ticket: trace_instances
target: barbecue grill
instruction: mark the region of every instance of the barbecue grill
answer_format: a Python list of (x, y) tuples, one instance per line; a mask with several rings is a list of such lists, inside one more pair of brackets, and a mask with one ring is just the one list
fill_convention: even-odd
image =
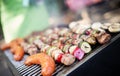
[[(93, 51), (90, 53), (86, 55), (85, 56), (81, 61), (75, 60), (77, 61), (73, 62), (75, 63), (69, 66), (66, 66), (62, 64), (58, 63), (56, 63), (56, 69), (54, 73), (53, 72), (53, 76), (66, 76), (70, 74), (71, 73), (87, 61), (97, 54), (104, 49), (110, 45), (119, 38), (120, 38), (120, 33), (116, 33), (112, 34), (111, 32), (111, 36), (112, 36), (110, 41), (107, 43), (103, 45), (98, 44), (93, 47)], [(29, 55), (25, 55), (22, 61), (18, 61), (18, 62), (13, 59), (13, 55), (9, 52), (11, 51), (5, 51), (4, 53), (5, 57), (7, 60), (7, 62), (12, 73), (16, 76), (41, 76), (41, 66), (39, 65), (25, 66), (24, 64), (25, 58)]]

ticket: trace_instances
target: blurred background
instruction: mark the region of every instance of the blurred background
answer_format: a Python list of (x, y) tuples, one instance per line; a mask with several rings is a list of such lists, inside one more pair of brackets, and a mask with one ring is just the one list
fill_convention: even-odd
[(120, 22), (120, 0), (0, 0), (0, 39), (3, 39), (4, 36), (5, 41), (8, 42), (13, 39), (17, 37), (24, 37), (34, 31), (38, 31), (43, 30), (49, 27), (53, 26), (64, 25), (68, 25), (70, 22), (79, 20), (82, 23), (90, 23), (98, 21), (103, 22)]

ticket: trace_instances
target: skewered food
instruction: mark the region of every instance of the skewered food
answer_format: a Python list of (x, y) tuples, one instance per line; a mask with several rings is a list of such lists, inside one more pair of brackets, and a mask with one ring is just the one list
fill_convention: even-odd
[(44, 53), (37, 53), (39, 54), (35, 54), (28, 57), (25, 62), (26, 63), (24, 64), (29, 66), (33, 64), (37, 64), (41, 65), (42, 69), (41, 74), (44, 76), (52, 76), (52, 75), (55, 70), (55, 63), (53, 59), (51, 57)]
[(85, 55), (90, 53), (92, 50), (92, 46), (94, 46), (97, 42), (101, 44), (105, 44), (106, 43), (110, 40), (111, 36), (109, 33), (111, 32), (112, 33), (120, 32), (120, 23), (105, 23), (103, 24), (99, 22), (96, 22), (91, 25), (84, 25), (79, 22), (73, 22), (69, 24), (69, 28), (64, 27), (60, 28), (56, 27), (51, 29), (47, 29), (43, 31), (35, 32), (34, 32), (29, 36), (24, 39), (18, 38), (11, 41), (10, 43), (2, 45), (0, 48), (1, 49), (3, 50), (10, 49), (11, 53), (14, 55), (14, 59), (17, 61), (22, 60), (23, 56), (24, 56), (24, 52), (29, 54), (30, 56), (26, 59), (25, 64), (26, 65), (38, 64), (41, 65), (42, 69), (42, 75), (45, 76), (52, 76), (52, 75), (55, 70), (55, 62), (60, 63), (61, 63), (67, 66), (73, 64), (77, 58), (79, 61), (83, 59)]
[(100, 31), (105, 32), (101, 27), (104, 25), (99, 22), (96, 22), (92, 24), (91, 27), (93, 30), (97, 30)]
[(88, 53), (92, 50), (90, 44), (84, 41), (80, 43), (79, 46), (85, 53)]
[(78, 46), (74, 45), (75, 46), (71, 46), (69, 49), (70, 54), (71, 54), (76, 58), (79, 60), (81, 60), (84, 56), (84, 51), (81, 50)]
[(109, 26), (108, 30), (113, 33), (118, 32), (120, 32), (120, 23), (116, 23), (112, 24), (111, 26)]
[(70, 65), (74, 63), (72, 62), (75, 62), (75, 57), (70, 54), (64, 54), (63, 56), (62, 54), (61, 62), (66, 65)]
[(107, 42), (111, 39), (111, 35), (106, 33), (103, 33), (97, 36), (98, 43), (99, 42), (101, 44), (103, 44)]
[[(39, 48), (40, 50), (39, 52), (43, 52), (52, 57), (56, 61), (60, 63), (66, 64), (65, 65), (71, 65), (72, 63), (74, 63), (75, 60), (75, 57), (72, 55), (71, 54), (67, 54), (67, 57), (66, 54), (63, 53), (62, 50), (57, 47), (54, 46), (50, 46), (42, 42), (40, 39), (37, 39), (35, 41), (33, 41), (33, 44), (36, 45), (37, 48)], [(30, 55), (33, 55), (34, 53), (31, 54), (31, 53), (29, 52), (31, 48), (33, 48), (32, 45), (29, 46), (30, 48), (27, 48), (27, 51), (26, 52), (29, 53)], [(35, 54), (37, 53), (37, 50), (34, 50)], [(24, 46), (24, 49), (26, 46)], [(69, 63), (68, 61), (70, 61)], [(67, 60), (69, 60), (67, 61)], [(28, 46), (28, 45), (27, 46)]]
[(88, 42), (88, 43), (93, 45), (97, 43), (95, 37), (93, 36), (85, 35), (81, 35), (80, 38), (87, 42)]

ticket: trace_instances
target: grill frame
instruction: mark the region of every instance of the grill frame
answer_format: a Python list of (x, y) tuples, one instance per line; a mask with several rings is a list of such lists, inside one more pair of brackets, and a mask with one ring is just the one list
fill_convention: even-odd
[[(90, 54), (87, 55), (80, 61), (79, 62), (77, 61), (73, 64), (70, 66), (66, 67), (65, 68), (63, 64), (63, 69), (62, 67), (59, 71), (58, 69), (54, 72), (56, 72), (55, 75), (52, 76), (66, 76), (70, 74), (71, 73), (73, 73), (71, 72), (75, 70), (87, 61), (100, 52), (107, 47), (113, 43), (115, 42), (113, 41), (116, 41), (119, 37), (120, 39), (120, 33), (115, 33), (117, 34), (112, 34), (112, 38), (111, 38), (110, 42), (107, 43), (101, 46), (99, 46), (93, 50)], [(11, 60), (9, 59), (5, 53), (3, 53), (9, 68), (13, 75), (17, 76), (21, 76), (21, 75), (18, 70), (15, 66), (16, 65), (12, 64)], [(37, 71), (38, 74), (36, 75), (40, 76), (40, 71)], [(30, 66), (31, 67), (26, 67), (28, 68), (32, 67)], [(20, 67), (22, 66), (17, 66)], [(33, 76), (35, 75), (30, 75)], [(35, 66), (37, 66), (36, 64)], [(25, 76), (24, 74), (23, 76)], [(30, 76), (29, 74), (28, 76)]]

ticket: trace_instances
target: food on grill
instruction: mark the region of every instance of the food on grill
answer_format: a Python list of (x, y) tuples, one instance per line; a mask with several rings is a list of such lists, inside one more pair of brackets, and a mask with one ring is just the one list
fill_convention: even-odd
[(76, 58), (79, 60), (81, 60), (84, 56), (84, 51), (81, 50), (78, 46), (74, 45), (70, 47), (69, 50), (70, 54), (71, 54)]
[(22, 47), (20, 46), (13, 46), (15, 47), (11, 48), (12, 52), (14, 55), (14, 59), (17, 61), (23, 60), (22, 59), (24, 55), (24, 51)]
[(64, 46), (62, 50), (64, 53), (69, 53), (69, 49), (71, 46), (71, 44), (68, 44), (64, 45)]
[(88, 43), (84, 41), (80, 43), (79, 46), (85, 53), (89, 53), (92, 49), (89, 43)]
[(24, 41), (22, 38), (17, 38), (8, 43), (6, 43), (2, 45), (1, 45), (0, 49), (4, 51), (5, 50), (10, 49), (14, 44), (19, 45)]
[(19, 38), (11, 41), (10, 43), (2, 45), (0, 48), (1, 49), (3, 50), (10, 49), (11, 53), (14, 54), (14, 59), (17, 61), (21, 60), (23, 58), (24, 54), (24, 52), (29, 54), (30, 56), (26, 59), (25, 64), (25, 65), (40, 64), (42, 67), (42, 75), (45, 76), (51, 76), (52, 74), (55, 70), (55, 62), (60, 63), (61, 63), (67, 66), (73, 64), (75, 61), (82, 60), (86, 54), (88, 54), (92, 51), (92, 47), (95, 46), (96, 43), (102, 44), (104, 44), (110, 41), (111, 37), (110, 32), (113, 33), (120, 32), (120, 23), (107, 23), (101, 24), (103, 23), (97, 22), (94, 23), (90, 26), (89, 24), (87, 25), (80, 24), (79, 22), (73, 22), (69, 24), (69, 28), (65, 27), (60, 28), (56, 27), (54, 28), (43, 30), (45, 31), (34, 32), (30, 35), (28, 36), (24, 39)]
[(1, 49), (3, 50), (10, 49), (11, 53), (14, 54), (14, 59), (17, 61), (23, 60), (22, 59), (24, 55), (24, 50), (22, 46), (21, 48), (21, 43), (25, 41), (23, 40), (25, 39), (19, 38), (12, 40), (10, 43), (2, 45)]
[[(31, 45), (30, 44), (26, 45), (22, 45), (25, 50), (26, 48), (26, 51), (25, 52), (31, 55), (36, 54), (39, 52), (42, 53), (42, 52), (45, 53), (50, 56), (57, 62), (62, 63), (66, 65), (70, 65), (74, 63), (75, 59), (75, 57), (73, 55), (69, 54), (68, 53), (66, 57), (66, 54), (62, 52), (62, 50), (55, 46), (51, 46), (44, 43), (39, 39), (36, 39), (36, 41), (35, 39)], [(38, 51), (39, 48), (41, 50)], [(35, 49), (36, 47), (37, 49), (37, 50)], [(71, 62), (68, 62), (69, 60)], [(67, 59), (68, 61), (66, 61)], [(62, 60), (64, 61), (61, 61)]]
[(37, 53), (39, 54), (35, 54), (28, 57), (25, 61), (25, 65), (28, 65), (29, 66), (33, 64), (37, 64), (41, 65), (42, 69), (41, 74), (44, 76), (52, 76), (52, 75), (55, 70), (55, 66), (56, 66), (54, 61), (51, 57), (44, 53)]
[(93, 36), (86, 35), (82, 35), (79, 37), (90, 44), (92, 44), (92, 45), (97, 43), (95, 37)]
[(91, 36), (89, 37), (84, 41), (86, 41), (91, 44), (93, 45), (97, 43), (95, 37)]
[(7, 44), (2, 44), (0, 47), (1, 50), (4, 51), (10, 48), (10, 44), (9, 43)]
[(99, 42), (101, 44), (103, 44), (107, 42), (111, 39), (111, 35), (106, 33), (104, 33), (97, 36), (98, 43)]
[(75, 57), (73, 55), (69, 54), (64, 54), (63, 56), (62, 54), (61, 63), (62, 63), (66, 65), (70, 65), (74, 63), (75, 61)]
[(99, 22), (96, 22), (92, 24), (91, 27), (93, 30), (104, 31), (101, 27), (104, 25)]
[(109, 26), (113, 25), (110, 23), (105, 23), (101, 26), (101, 28), (106, 30), (110, 27)]
[(108, 30), (113, 33), (116, 32), (120, 32), (120, 23), (116, 23), (112, 24), (111, 26), (109, 26)]

